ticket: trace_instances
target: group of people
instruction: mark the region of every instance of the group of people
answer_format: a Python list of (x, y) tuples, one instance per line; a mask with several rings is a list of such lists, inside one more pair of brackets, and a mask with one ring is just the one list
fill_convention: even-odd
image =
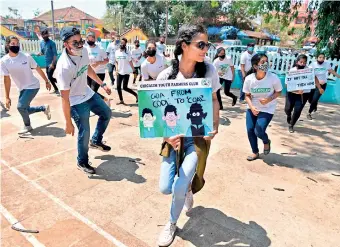
[[(48, 90), (53, 86), (56, 94), (60, 94), (65, 121), (65, 133), (73, 135), (75, 131), (72, 118), (78, 129), (77, 156), (77, 167), (87, 174), (95, 174), (95, 168), (90, 165), (88, 153), (90, 147), (107, 153), (112, 148), (103, 142), (103, 136), (111, 119), (110, 100), (97, 92), (101, 86), (108, 96), (113, 88), (104, 83), (106, 66), (110, 76), (111, 86), (115, 84), (114, 69), (117, 76), (117, 88), (120, 104), (124, 104), (122, 89), (138, 98), (137, 93), (128, 87), (130, 73), (134, 72), (134, 84), (139, 74), (143, 81), (152, 80), (180, 80), (194, 78), (210, 78), (212, 85), (213, 115), (213, 130), (203, 137), (185, 137), (181, 135), (164, 137), (161, 149), (162, 160), (159, 186), (162, 193), (172, 195), (169, 219), (159, 237), (158, 246), (169, 246), (175, 237), (177, 221), (183, 209), (188, 212), (193, 206), (193, 194), (199, 192), (204, 185), (203, 176), (212, 139), (218, 134), (219, 124), (219, 113), (223, 106), (221, 98), (221, 86), (224, 85), (224, 93), (231, 98), (233, 107), (237, 102), (238, 97), (229, 91), (235, 76), (235, 69), (231, 59), (223, 48), (218, 48), (213, 63), (207, 61), (206, 54), (210, 46), (206, 29), (200, 25), (183, 25), (179, 30), (171, 66), (167, 67), (165, 61), (167, 56), (163, 37), (158, 44), (150, 39), (146, 45), (146, 52), (142, 51), (138, 40), (134, 42), (135, 47), (130, 53), (127, 49), (127, 40), (123, 38), (118, 44), (114, 38), (105, 51), (95, 43), (95, 33), (88, 33), (84, 42), (78, 29), (73, 27), (64, 27), (59, 34), (64, 44), (64, 49), (58, 61), (54, 42), (48, 38), (48, 32), (42, 33), (43, 39), (40, 52), (46, 55), (46, 71), (48, 78), (38, 66), (31, 56), (21, 52), (18, 38), (11, 36), (6, 39), (6, 50), (8, 54), (1, 59), (1, 71), (4, 77), (6, 102), (7, 109), (11, 104), (10, 95), (11, 79), (17, 85), (20, 94), (17, 108), (24, 120), (24, 129), (18, 133), (22, 134), (32, 130), (29, 114), (36, 112), (44, 112), (49, 120), (51, 116), (49, 106), (30, 107), (31, 102), (39, 90), (39, 80), (32, 74), (32, 69), (36, 69), (45, 82)], [(280, 79), (273, 73), (269, 72), (268, 56), (264, 55), (254, 54), (254, 44), (249, 44), (247, 50), (241, 55), (241, 76), (243, 84), (239, 101), (248, 105), (246, 113), (246, 127), (252, 153), (246, 160), (251, 161), (259, 158), (258, 138), (263, 141), (265, 156), (271, 152), (271, 143), (266, 130), (274, 115), (277, 102), (282, 90)], [(339, 77), (325, 60), (324, 54), (320, 54), (315, 62), (311, 65), (315, 70), (316, 89), (309, 92), (287, 92), (285, 110), (290, 131), (292, 131), (308, 98), (311, 103), (308, 116), (317, 109), (317, 102), (326, 88), (328, 71)], [(99, 116), (95, 130), (90, 140), (90, 111)], [(297, 60), (295, 69), (304, 69), (308, 59), (302, 54)], [(141, 59), (145, 54), (146, 58), (142, 63)]]

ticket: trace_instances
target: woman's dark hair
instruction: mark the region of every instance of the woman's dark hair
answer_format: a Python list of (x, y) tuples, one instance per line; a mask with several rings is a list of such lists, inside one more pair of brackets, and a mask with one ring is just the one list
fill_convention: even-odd
[[(172, 70), (168, 78), (169, 79), (175, 79), (177, 76), (179, 72), (179, 61), (178, 56), (182, 54), (183, 52), (182, 47), (182, 43), (190, 44), (190, 43), (195, 36), (202, 33), (205, 34), (207, 33), (205, 29), (202, 25), (185, 24), (179, 29), (174, 51), (174, 55), (175, 59), (172, 60)], [(200, 78), (204, 78), (207, 70), (206, 64), (203, 62), (197, 62), (195, 66), (195, 72), (197, 77)]]
[(148, 45), (151, 44), (153, 44), (157, 49), (157, 45), (155, 40), (149, 40), (146, 42), (145, 51), (143, 53), (143, 57), (146, 58), (148, 57), (147, 52), (146, 53)]
[(317, 53), (317, 54), (316, 58), (320, 56), (320, 55), (324, 55), (322, 56), (326, 57), (324, 52), (321, 52)]
[(11, 42), (11, 40), (15, 39), (16, 40), (19, 42), (19, 40), (17, 36), (11, 35), (12, 36), (8, 36), (6, 39), (5, 44), (5, 53), (8, 54), (9, 52), (9, 46)]
[(297, 57), (296, 62), (296, 63), (301, 60), (303, 59), (307, 61), (308, 59), (308, 58), (305, 54), (301, 54)]
[(263, 57), (266, 57), (268, 59), (267, 55), (263, 54), (256, 54), (252, 57), (251, 61), (251, 65), (252, 65), (251, 69), (247, 72), (246, 76), (247, 76), (253, 73), (256, 73), (257, 70), (254, 67), (254, 65), (258, 65), (260, 61)]
[(218, 58), (218, 54), (223, 50), (225, 51), (225, 50), (223, 47), (219, 47), (216, 52), (215, 56), (213, 60), (216, 60), (214, 59)]
[(125, 41), (125, 45), (124, 52), (127, 53), (127, 48), (126, 47), (127, 43), (127, 39), (125, 38), (120, 39), (123, 41)]

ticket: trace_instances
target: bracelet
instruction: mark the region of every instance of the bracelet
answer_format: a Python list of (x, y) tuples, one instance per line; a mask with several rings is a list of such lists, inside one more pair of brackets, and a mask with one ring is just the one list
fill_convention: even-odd
[(102, 88), (106, 86), (108, 84), (104, 83), (101, 85)]

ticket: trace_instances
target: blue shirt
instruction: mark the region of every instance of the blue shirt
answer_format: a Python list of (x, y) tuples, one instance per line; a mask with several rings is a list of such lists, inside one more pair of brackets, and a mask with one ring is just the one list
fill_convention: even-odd
[(181, 134), (180, 130), (177, 125), (175, 128), (172, 128), (168, 126), (165, 124), (164, 128), (163, 137), (170, 137)]
[(143, 132), (143, 137), (146, 138), (154, 138), (155, 136), (155, 129), (153, 128), (144, 127)]
[[(192, 130), (191, 128), (192, 126), (196, 129), (198, 129), (202, 127), (204, 128), (204, 136), (209, 136), (209, 132), (211, 132), (210, 128), (205, 124), (203, 123), (202, 125), (190, 125), (187, 131), (186, 136), (188, 137), (192, 137), (193, 135)], [(198, 136), (196, 135), (194, 135), (194, 136)]]
[(43, 39), (40, 44), (41, 53), (44, 55), (45, 55), (46, 67), (50, 66), (53, 60), (53, 57), (56, 56), (57, 56), (57, 51), (55, 42), (49, 39), (46, 43)]

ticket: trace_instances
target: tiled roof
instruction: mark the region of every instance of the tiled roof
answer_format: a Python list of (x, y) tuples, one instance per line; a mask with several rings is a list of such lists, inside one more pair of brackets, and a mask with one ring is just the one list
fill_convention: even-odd
[(24, 25), (24, 20), (22, 19), (5, 18), (3, 16), (0, 16), (0, 20), (1, 24), (11, 24), (15, 25), (15, 24), (20, 27), (23, 27)]

